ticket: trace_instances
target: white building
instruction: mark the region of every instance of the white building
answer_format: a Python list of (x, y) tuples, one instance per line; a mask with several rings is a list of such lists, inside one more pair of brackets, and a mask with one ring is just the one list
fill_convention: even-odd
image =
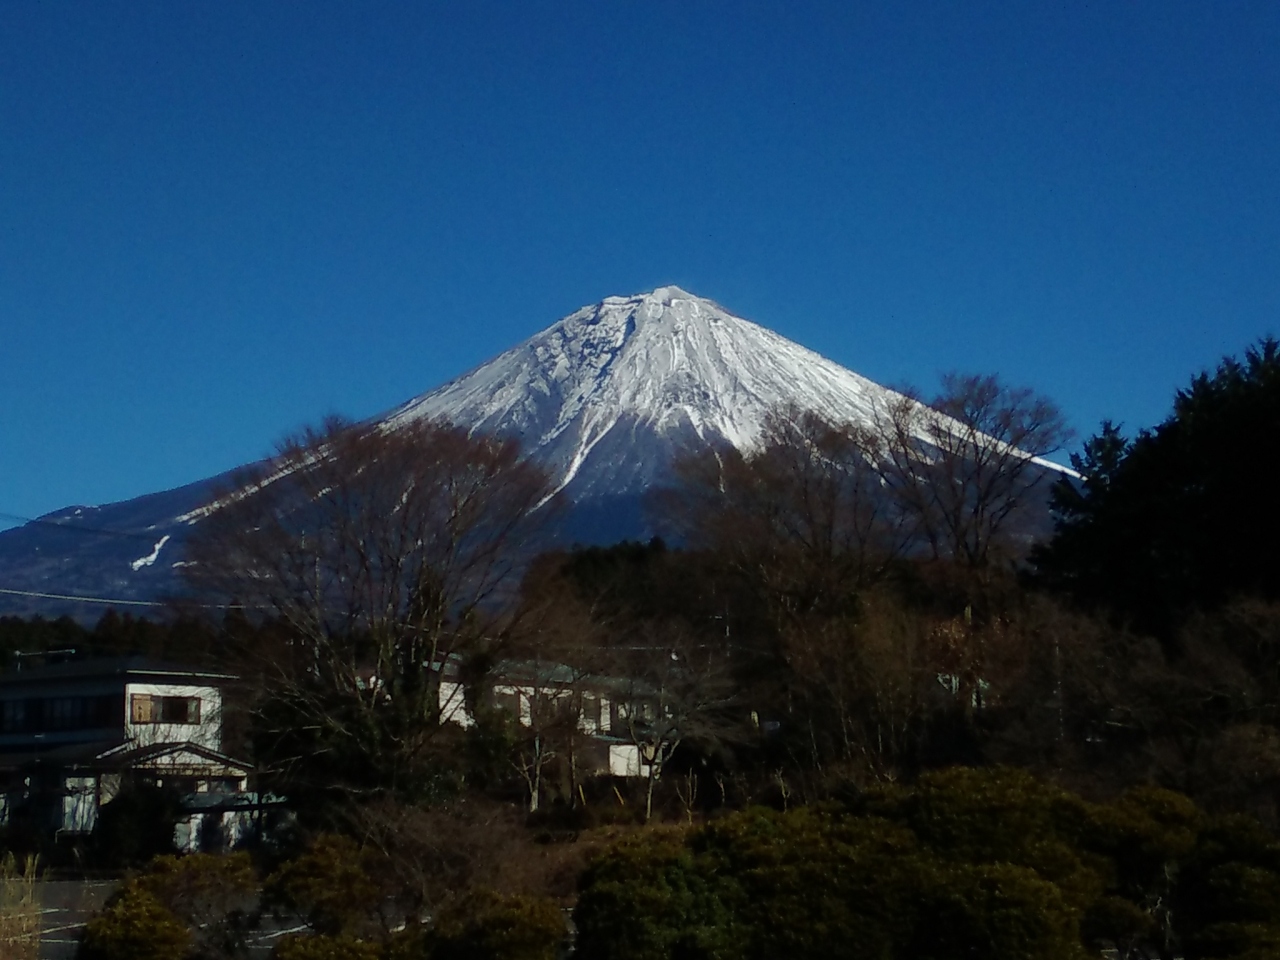
[(222, 753), (222, 688), (233, 676), (162, 663), (139, 657), (80, 660), (0, 675), (0, 824), (17, 818), (60, 835), (91, 833), (103, 805), (112, 802), (129, 778), (175, 789), (189, 817), (178, 825), (175, 838), (181, 849), (196, 849), (202, 836), (218, 834), (231, 842), (248, 826), (251, 795), (247, 793), (250, 766)]
[[(494, 668), (484, 695), (491, 706), (503, 709), (522, 727), (534, 727), (536, 714), (553, 711), (559, 706), (575, 715), (576, 728), (586, 739), (588, 748), (582, 758), (592, 773), (624, 777), (645, 777), (650, 772), (640, 747), (630, 739), (626, 718), (628, 709), (645, 709), (647, 704), (634, 705), (629, 702), (632, 685), (617, 679), (580, 673), (565, 664), (543, 661), (503, 661)], [(467, 703), (466, 691), (455, 669), (445, 666), (440, 683), (440, 715), (442, 720), (469, 727), (475, 723)]]

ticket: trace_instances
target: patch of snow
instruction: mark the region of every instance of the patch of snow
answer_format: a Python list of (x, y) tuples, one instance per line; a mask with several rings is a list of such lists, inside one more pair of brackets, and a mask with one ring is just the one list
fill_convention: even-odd
[[(732, 315), (713, 302), (670, 285), (633, 297), (612, 297), (572, 313), (526, 341), (460, 377), (393, 410), (382, 422), (390, 428), (421, 418), (443, 418), (471, 431), (495, 432), (519, 438), (530, 458), (549, 471), (553, 488), (575, 495), (590, 490), (614, 494), (637, 492), (657, 479), (673, 455), (674, 441), (697, 441), (710, 446), (726, 443), (745, 451), (759, 442), (767, 413), (785, 403), (812, 410), (834, 421), (867, 425), (901, 396), (751, 321)], [(1067, 469), (1037, 457), (1040, 465), (1070, 474)]]
[(155, 545), (151, 553), (130, 563), (130, 568), (136, 572), (144, 567), (153, 565), (158, 558), (161, 550), (170, 539), (170, 535), (164, 535)]

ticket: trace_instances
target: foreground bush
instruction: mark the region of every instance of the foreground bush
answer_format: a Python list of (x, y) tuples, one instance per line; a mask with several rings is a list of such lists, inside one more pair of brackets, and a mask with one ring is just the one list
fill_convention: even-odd
[(1187, 798), (1167, 791), (1144, 787), (1106, 805), (1091, 804), (1018, 771), (954, 769), (925, 776), (915, 789), (883, 789), (842, 807), (744, 811), (695, 832), (637, 835), (610, 848), (583, 876), (575, 918), (579, 954), (589, 960), (672, 960), (676, 958), (821, 960), (850, 953), (873, 960), (1078, 960), (1108, 948), (1133, 956), (1183, 954), (1189, 959), (1271, 957), (1280, 938), (1280, 846), (1254, 823), (1209, 821)]
[(389, 937), (361, 940), (349, 934), (317, 934), (284, 938), (272, 952), (272, 960), (555, 960), (566, 943), (568, 932), (564, 918), (554, 902), (540, 898), (501, 895), (485, 890), (474, 890), (451, 903), (441, 911), (429, 931), (411, 926)]
[(152, 861), (144, 872), (128, 880), (87, 925), (79, 956), (83, 960), (125, 960), (129, 958), (215, 958), (243, 956), (245, 934), (258, 907), (258, 883), (248, 854), (222, 855), (196, 854), (184, 857), (162, 856)]
[(922, 848), (909, 831), (885, 819), (803, 809), (792, 812), (750, 811), (682, 839), (671, 837), (655, 844), (640, 836), (617, 847), (588, 870), (575, 916), (580, 954), (593, 960), (653, 960), (680, 957), (822, 960), (851, 951), (865, 958), (982, 956), (985, 960), (1071, 960), (1084, 956), (1078, 936), (1078, 916), (1060, 890), (1030, 869), (1011, 865), (948, 865)]
[(320, 834), (302, 855), (283, 864), (266, 882), (266, 898), (271, 905), (297, 912), (315, 933), (338, 940), (377, 935), (386, 925), (383, 908), (395, 891), (381, 880), (388, 871), (369, 850), (363, 849), (350, 838), (335, 834)]
[(442, 911), (427, 941), (427, 956), (432, 960), (555, 960), (568, 934), (563, 915), (554, 902), (543, 898), (515, 896), (506, 897), (482, 890), (473, 892)]
[(127, 884), (86, 926), (78, 956), (80, 960), (176, 960), (187, 955), (192, 939), (186, 925), (152, 895), (135, 884)]
[(292, 936), (282, 939), (271, 952), (272, 960), (381, 960), (383, 952), (379, 945), (344, 936), (313, 935), (309, 936)]

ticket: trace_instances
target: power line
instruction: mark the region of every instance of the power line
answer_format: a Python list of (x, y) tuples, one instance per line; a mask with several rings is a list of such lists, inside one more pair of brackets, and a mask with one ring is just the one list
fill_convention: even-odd
[[(151, 601), (59, 594), (4, 588), (0, 588), (0, 595), (4, 595), (99, 604), (173, 608), (174, 605), (163, 601)], [(200, 609), (245, 609), (243, 604), (190, 604), (183, 602), (180, 607), (194, 607)]]
[(108, 598), (67, 595), (0, 588), (0, 594), (45, 599), (73, 601), (79, 602), (152, 607), (164, 607), (169, 605), (163, 602), (155, 601), (130, 600), (117, 598)]

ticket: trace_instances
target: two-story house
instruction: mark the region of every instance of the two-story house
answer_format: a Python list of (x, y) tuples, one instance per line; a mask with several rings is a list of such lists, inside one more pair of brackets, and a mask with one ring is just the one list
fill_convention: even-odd
[(228, 675), (158, 662), (141, 657), (77, 660), (0, 675), (0, 824), (22, 815), (26, 823), (61, 834), (83, 834), (92, 831), (100, 809), (117, 795), (128, 777), (174, 788), (182, 797), (189, 818), (178, 826), (175, 838), (181, 848), (193, 849), (202, 831), (216, 826), (232, 839), (244, 826), (243, 807), (251, 767), (222, 753), (222, 686), (235, 678)]
[[(575, 729), (585, 737), (578, 759), (585, 772), (623, 777), (647, 777), (649, 768), (640, 745), (631, 739), (626, 721), (630, 712), (652, 709), (652, 704), (636, 696), (636, 685), (622, 679), (577, 671), (565, 664), (545, 661), (503, 661), (494, 667), (483, 698), (488, 705), (505, 710), (518, 725), (527, 728), (554, 722), (557, 711), (572, 719)], [(439, 685), (441, 720), (471, 727), (475, 721), (468, 706), (465, 689), (456, 669), (445, 668)]]

